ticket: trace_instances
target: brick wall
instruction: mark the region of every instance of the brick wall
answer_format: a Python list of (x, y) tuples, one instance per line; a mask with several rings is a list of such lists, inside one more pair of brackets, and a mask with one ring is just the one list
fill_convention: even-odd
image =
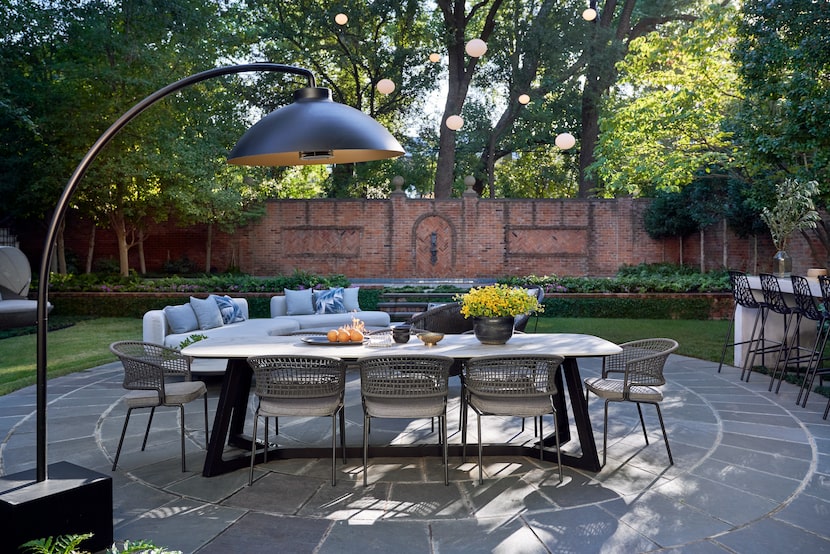
[[(276, 275), (301, 270), (322, 274), (341, 273), (350, 278), (479, 278), (533, 274), (611, 276), (621, 265), (645, 262), (680, 262), (681, 248), (679, 239), (652, 240), (643, 228), (642, 215), (649, 201), (629, 198), (545, 200), (461, 198), (448, 200), (412, 199), (397, 194), (387, 200), (345, 199), (285, 200), (268, 202), (266, 217), (231, 234), (215, 233), (211, 267), (222, 272), (233, 266), (253, 275)], [(752, 239), (741, 239), (717, 224), (705, 230), (703, 253), (699, 234), (684, 239), (682, 247), (683, 263), (698, 267), (702, 254), (706, 271), (726, 266), (754, 272), (770, 270), (773, 248), (767, 236), (760, 237), (756, 244)], [(181, 228), (169, 223), (152, 228), (144, 251), (149, 271), (158, 271), (166, 260), (191, 259), (201, 271), (205, 264), (206, 226)], [(89, 224), (69, 218), (66, 246), (83, 260), (88, 246)], [(810, 267), (826, 267), (826, 261), (814, 261), (804, 238), (794, 236), (789, 250), (794, 260), (794, 272), (803, 273)], [(96, 258), (118, 258), (113, 232), (98, 229), (95, 244)], [(139, 267), (135, 248), (131, 252), (132, 267)]]

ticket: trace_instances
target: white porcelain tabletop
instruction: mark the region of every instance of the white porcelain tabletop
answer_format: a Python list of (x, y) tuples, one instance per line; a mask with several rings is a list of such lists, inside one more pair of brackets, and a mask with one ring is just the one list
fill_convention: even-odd
[(408, 343), (381, 347), (372, 347), (365, 345), (323, 345), (307, 344), (298, 336), (274, 336), (243, 338), (212, 338), (196, 342), (184, 348), (182, 354), (198, 358), (244, 358), (263, 355), (295, 355), (329, 356), (349, 360), (354, 360), (373, 355), (406, 354), (429, 354), (442, 355), (458, 358), (468, 358), (487, 355), (538, 354), (556, 354), (565, 357), (595, 357), (615, 354), (621, 351), (620, 347), (609, 341), (592, 335), (559, 333), (547, 334), (541, 333), (515, 334), (505, 345), (483, 345), (472, 334), (446, 335), (442, 341), (431, 347), (426, 346), (414, 335)]

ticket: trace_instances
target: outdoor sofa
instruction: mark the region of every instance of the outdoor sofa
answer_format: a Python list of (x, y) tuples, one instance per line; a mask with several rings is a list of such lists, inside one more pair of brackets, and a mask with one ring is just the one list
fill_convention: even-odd
[(270, 318), (250, 318), (247, 300), (220, 295), (211, 295), (203, 299), (193, 297), (185, 304), (167, 306), (161, 310), (150, 310), (143, 315), (143, 341), (179, 349), (183, 341), (195, 340), (201, 336), (226, 338), (287, 335), (302, 331), (324, 331), (353, 323), (354, 318), (362, 321), (368, 328), (380, 328), (389, 327), (391, 319), (387, 311), (361, 311), (357, 298), (358, 287), (338, 288), (316, 291), (309, 289), (299, 291), (285, 290), (284, 295), (276, 295), (270, 299)]

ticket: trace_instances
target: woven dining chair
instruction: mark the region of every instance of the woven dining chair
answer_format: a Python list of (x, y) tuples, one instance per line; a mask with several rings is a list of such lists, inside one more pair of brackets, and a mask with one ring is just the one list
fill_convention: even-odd
[(642, 403), (653, 404), (656, 409), (670, 463), (674, 464), (659, 403), (664, 399), (660, 387), (665, 384), (663, 369), (668, 356), (678, 348), (678, 343), (674, 339), (660, 338), (653, 338), (627, 342), (619, 345), (622, 349), (620, 353), (604, 358), (603, 363), (602, 376), (583, 379), (586, 386), (586, 405), (588, 401), (588, 392), (592, 392), (604, 401), (603, 456), (602, 467), (606, 463), (608, 427), (608, 406), (610, 402), (632, 402), (636, 404), (646, 444), (649, 444), (641, 407)]
[(439, 417), (439, 441), (442, 447), (444, 469), (445, 485), (449, 485), (446, 412), (449, 370), (455, 360), (445, 356), (424, 355), (410, 356), (380, 355), (359, 359), (361, 385), (361, 394), (364, 413), (363, 442), (363, 476), (364, 486), (368, 486), (368, 443), (371, 418), (405, 418), (409, 419), (432, 418)]
[(345, 375), (346, 363), (339, 358), (312, 356), (255, 356), (247, 359), (254, 373), (257, 402), (253, 429), (254, 445), (251, 450), (249, 485), (253, 484), (253, 474), (256, 451), (256, 438), (259, 417), (264, 417), (264, 461), (267, 462), (268, 450), (268, 417), (276, 418), (293, 416), (300, 417), (331, 417), (331, 435), (332, 456), (331, 479), (332, 487), (336, 484), (337, 415), (340, 421), (340, 439), (343, 461), (346, 462), (344, 405)]
[[(793, 318), (800, 312), (799, 308), (788, 303), (781, 289), (777, 277), (768, 273), (759, 273), (763, 298), (760, 307), (760, 328), (753, 344), (747, 354), (747, 360), (740, 376), (748, 382), (758, 355), (761, 355), (761, 364), (775, 374), (778, 367), (786, 356), (788, 345), (788, 338), (791, 331)], [(769, 337), (768, 328), (771, 314), (779, 314), (783, 320), (783, 333), (780, 339)], [(775, 362), (771, 367), (767, 367), (767, 356), (774, 356)]]
[[(465, 364), (464, 389), (466, 404), (474, 410), (477, 416), (479, 484), (483, 483), (483, 450), (481, 416), (509, 416), (538, 418), (538, 433), (543, 438), (542, 415), (553, 414), (556, 447), (560, 484), (563, 478), (559, 434), (556, 424), (557, 413), (554, 404), (554, 396), (559, 393), (555, 383), (555, 373), (563, 361), (563, 357), (554, 355), (521, 355), (513, 356), (492, 355), (472, 358)], [(463, 414), (462, 439), (462, 453), (466, 456), (466, 409)], [(539, 439), (540, 461), (544, 455), (544, 441)]]
[(185, 445), (185, 418), (184, 405), (201, 397), (204, 401), (205, 436), (208, 443), (208, 413), (207, 390), (203, 381), (192, 381), (190, 358), (182, 355), (178, 351), (157, 344), (135, 341), (119, 341), (111, 344), (109, 348), (120, 360), (124, 369), (123, 387), (129, 391), (123, 398), (128, 408), (112, 467), (113, 472), (116, 469), (131, 414), (134, 409), (145, 408), (151, 409), (142, 444), (141, 451), (145, 450), (156, 406), (165, 406), (178, 407), (180, 412), (180, 432), (182, 473), (186, 471)]

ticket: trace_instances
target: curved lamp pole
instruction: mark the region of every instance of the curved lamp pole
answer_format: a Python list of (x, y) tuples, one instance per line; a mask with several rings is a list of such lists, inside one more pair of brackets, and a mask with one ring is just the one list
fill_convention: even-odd
[(36, 478), (38, 482), (47, 480), (47, 350), (49, 269), (58, 230), (68, 208), (71, 197), (93, 161), (121, 129), (150, 106), (173, 93), (197, 83), (217, 77), (245, 72), (273, 72), (293, 74), (308, 78), (308, 87), (296, 91), (294, 103), (276, 110), (249, 129), (229, 155), (229, 163), (244, 165), (297, 165), (351, 163), (397, 157), (404, 153), (403, 148), (385, 128), (363, 112), (332, 101), (329, 89), (317, 88), (313, 73), (307, 69), (274, 63), (253, 63), (211, 69), (182, 79), (158, 90), (130, 108), (99, 137), (83, 158), (68, 181), (57, 203), (47, 231), (40, 267), (37, 300), (36, 419)]

